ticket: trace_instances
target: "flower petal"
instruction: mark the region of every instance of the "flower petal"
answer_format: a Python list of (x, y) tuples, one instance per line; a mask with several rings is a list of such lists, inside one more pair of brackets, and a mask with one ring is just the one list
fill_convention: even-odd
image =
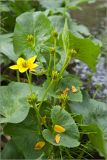
[(76, 93), (77, 91), (76, 87), (74, 86), (72, 86), (71, 89), (72, 93)]
[(21, 65), (26, 62), (25, 61), (24, 59), (20, 57), (19, 59), (18, 57), (17, 64), (17, 65)]
[(65, 132), (65, 128), (59, 125), (55, 125), (54, 127), (54, 131), (58, 133), (62, 133)]
[(58, 145), (59, 141), (60, 143), (61, 137), (58, 133), (55, 137), (55, 141)]
[(18, 65), (13, 65), (9, 67), (10, 69), (17, 70), (18, 69)]
[(45, 141), (40, 141), (35, 144), (35, 149), (37, 150), (41, 150), (45, 145)]
[(27, 60), (28, 64), (30, 63), (31, 64), (35, 62), (37, 56), (34, 56), (32, 57)]
[(23, 73), (29, 69), (27, 68), (25, 68), (20, 66), (19, 68), (19, 72)]
[(34, 63), (34, 64), (29, 65), (29, 69), (31, 70), (38, 67), (38, 64)]

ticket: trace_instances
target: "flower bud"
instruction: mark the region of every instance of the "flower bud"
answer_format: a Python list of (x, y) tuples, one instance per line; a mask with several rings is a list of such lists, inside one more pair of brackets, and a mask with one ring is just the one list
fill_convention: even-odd
[(69, 56), (73, 58), (76, 57), (77, 53), (78, 52), (74, 49), (70, 49), (72, 50), (69, 50), (68, 55), (69, 53)]
[(58, 36), (58, 32), (57, 31), (53, 31), (52, 35), (53, 35), (54, 38), (57, 38)]
[(52, 78), (53, 80), (57, 80), (59, 76), (59, 73), (56, 71), (52, 71)]
[(30, 46), (34, 46), (35, 42), (35, 39), (33, 35), (32, 34), (28, 34), (27, 37), (27, 41)]
[(56, 52), (56, 49), (53, 47), (50, 48), (50, 53), (53, 54)]
[(34, 105), (37, 101), (37, 98), (35, 94), (33, 92), (31, 95), (27, 97), (27, 100), (30, 105)]

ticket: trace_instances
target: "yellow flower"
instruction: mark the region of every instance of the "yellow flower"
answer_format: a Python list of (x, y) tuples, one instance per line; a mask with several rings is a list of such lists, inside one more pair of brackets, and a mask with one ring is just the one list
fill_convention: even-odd
[(35, 148), (37, 150), (41, 150), (45, 145), (45, 141), (38, 141), (35, 145), (34, 149)]
[(62, 133), (65, 132), (65, 128), (59, 125), (55, 125), (54, 127), (54, 131), (58, 133)]
[(72, 86), (71, 89), (72, 93), (76, 93), (77, 91), (76, 87), (74, 86)]
[(16, 65), (13, 65), (8, 68), (15, 70), (20, 70), (18, 71), (22, 73), (28, 70), (32, 71), (36, 71), (34, 70), (38, 65), (35, 63), (34, 63), (36, 59), (36, 56), (34, 56), (32, 57), (27, 60), (24, 59), (20, 57), (20, 59), (19, 57), (16, 63)]
[(55, 137), (55, 142), (58, 144), (60, 142), (61, 138), (60, 134), (57, 134)]

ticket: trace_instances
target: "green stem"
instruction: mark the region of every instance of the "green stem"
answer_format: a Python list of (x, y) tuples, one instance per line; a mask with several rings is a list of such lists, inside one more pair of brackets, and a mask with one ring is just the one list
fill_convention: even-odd
[(50, 57), (48, 69), (48, 75), (50, 75), (51, 68), (52, 58), (52, 54), (50, 52)]
[(68, 65), (70, 60), (69, 56), (68, 58), (67, 56), (64, 64), (60, 72), (60, 77), (63, 75), (64, 71)]
[(61, 160), (63, 160), (62, 151), (60, 147), (59, 146), (60, 152), (60, 154)]
[(32, 91), (31, 80), (30, 76), (26, 70), (26, 75), (28, 80), (29, 86), (31, 93), (32, 95)]
[(36, 112), (37, 120), (38, 120), (39, 128), (40, 134), (41, 132), (42, 127), (41, 124), (41, 116), (39, 112), (39, 110), (36, 105), (33, 105), (33, 107)]
[(40, 108), (47, 94), (47, 93), (51, 86), (53, 82), (53, 81), (52, 79), (47, 88), (48, 89), (46, 89), (44, 94), (42, 98), (39, 106), (38, 107), (39, 111), (40, 109)]
[(16, 74), (17, 72), (17, 81), (20, 82), (20, 74), (18, 70), (17, 70)]
[(54, 55), (54, 72), (56, 69), (56, 38), (54, 38), (54, 46), (55, 50)]

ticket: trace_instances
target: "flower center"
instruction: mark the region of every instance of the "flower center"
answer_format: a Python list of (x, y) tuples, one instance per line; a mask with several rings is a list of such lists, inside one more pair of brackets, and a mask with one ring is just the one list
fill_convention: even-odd
[(22, 63), (22, 67), (27, 68), (28, 66), (27, 62), (26, 61)]

